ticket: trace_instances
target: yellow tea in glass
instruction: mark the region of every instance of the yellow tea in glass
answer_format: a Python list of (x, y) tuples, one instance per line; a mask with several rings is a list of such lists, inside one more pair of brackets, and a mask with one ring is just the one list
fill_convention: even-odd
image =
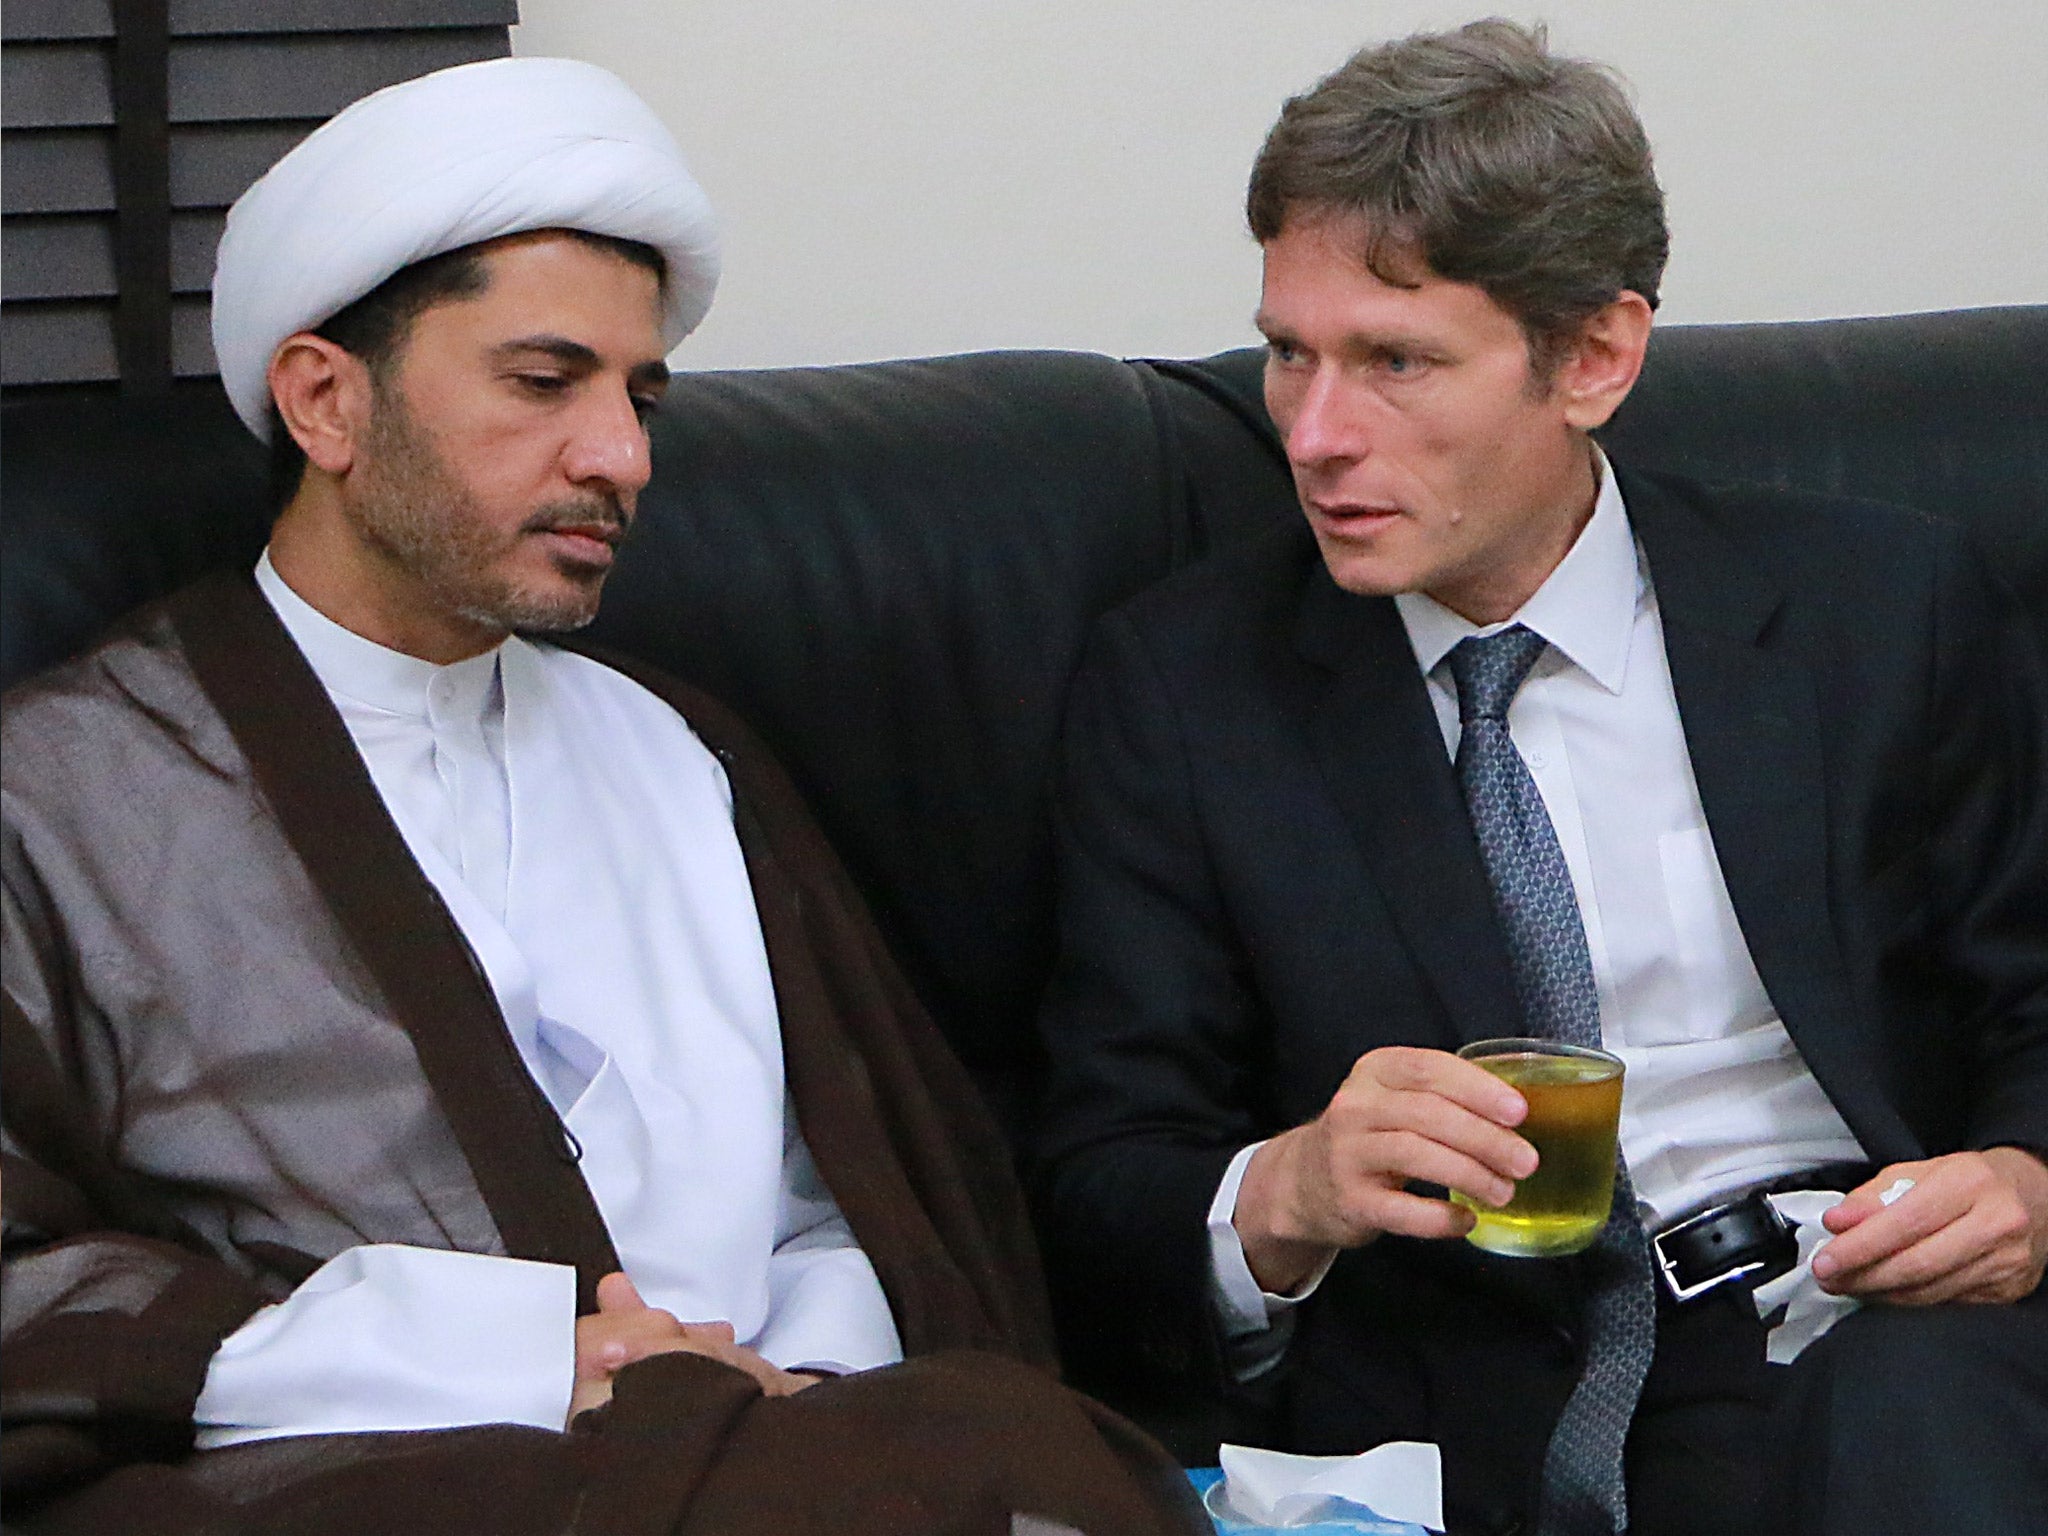
[(1450, 1199), (1475, 1213), (1478, 1221), (1466, 1240), (1487, 1251), (1514, 1256), (1547, 1257), (1573, 1253), (1590, 1245), (1607, 1222), (1612, 1201), (1624, 1064), (1606, 1052), (1550, 1040), (1519, 1038), (1474, 1042), (1457, 1052), (1516, 1088), (1528, 1103), (1528, 1115), (1516, 1131), (1533, 1144), (1540, 1158), (1536, 1172), (1519, 1182), (1507, 1206), (1495, 1209), (1454, 1190)]

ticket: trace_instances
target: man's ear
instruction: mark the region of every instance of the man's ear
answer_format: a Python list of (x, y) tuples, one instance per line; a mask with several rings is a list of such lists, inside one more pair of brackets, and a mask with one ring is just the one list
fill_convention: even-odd
[(1647, 300), (1633, 291), (1625, 291), (1587, 320), (1559, 367), (1553, 385), (1564, 405), (1567, 422), (1584, 431), (1604, 425), (1633, 388), (1640, 371), (1651, 330), (1652, 312)]
[(274, 353), (268, 371), (269, 388), (281, 419), (312, 465), (330, 474), (343, 475), (351, 468), (372, 411), (372, 383), (367, 364), (346, 349), (312, 332), (299, 332), (286, 339)]

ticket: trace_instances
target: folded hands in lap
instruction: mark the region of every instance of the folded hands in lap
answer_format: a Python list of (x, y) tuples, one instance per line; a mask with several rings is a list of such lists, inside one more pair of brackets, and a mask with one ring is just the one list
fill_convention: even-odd
[(788, 1396), (813, 1384), (819, 1378), (807, 1373), (782, 1371), (751, 1349), (738, 1345), (730, 1322), (684, 1323), (667, 1311), (647, 1305), (625, 1273), (604, 1276), (597, 1288), (598, 1311), (576, 1321), (575, 1378), (568, 1419), (609, 1400), (617, 1371), (655, 1354), (683, 1352), (706, 1356), (751, 1375), (767, 1396)]

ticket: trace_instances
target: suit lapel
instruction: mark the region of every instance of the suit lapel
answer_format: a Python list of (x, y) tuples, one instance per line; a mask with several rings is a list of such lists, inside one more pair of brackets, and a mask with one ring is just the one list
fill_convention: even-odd
[(1782, 640), (1783, 595), (1754, 562), (1675, 493), (1624, 472), (1621, 482), (1632, 525), (1641, 539), (1657, 592), (1670, 671), (1693, 771), (1732, 906), (1764, 987), (1817, 1080), (1870, 1148), (1912, 1145), (1918, 1141), (1874, 1091), (1860, 1056), (1846, 971), (1830, 916), (1824, 759), (1815, 678), (1807, 661)]
[(1523, 1033), (1524, 1029), (1484, 870), (1425, 686), (1392, 601), (1342, 593), (1318, 562), (1308, 576), (1295, 636), (1297, 651), (1314, 666), (1298, 703), (1306, 736), (1333, 798), (1357, 838), (1401, 936), (1435, 990), (1460, 1041)]

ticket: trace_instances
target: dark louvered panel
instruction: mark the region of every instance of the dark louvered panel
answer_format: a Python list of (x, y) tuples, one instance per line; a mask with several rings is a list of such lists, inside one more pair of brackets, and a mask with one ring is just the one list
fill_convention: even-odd
[[(0, 385), (115, 382), (120, 377), (114, 305), (106, 301), (10, 302), (0, 307)], [(173, 371), (180, 378), (209, 376), (217, 372), (211, 346), (209, 309), (204, 294), (174, 298), (171, 307), (171, 355)]]
[(408, 32), (217, 38), (173, 42), (170, 59), (170, 113), (173, 124), (329, 116), (374, 89), (446, 67), (509, 52), (504, 29), (464, 29)]
[(119, 376), (114, 326), (114, 308), (111, 302), (9, 302), (0, 305), (0, 382), (9, 385), (77, 381), (113, 381)]
[[(173, 123), (326, 117), (378, 87), (452, 65), (509, 52), (504, 29), (448, 28), (406, 32), (204, 37), (175, 40), (170, 49), (170, 110)], [(115, 122), (110, 48), (104, 39), (11, 44), (6, 50), (0, 86), (0, 125), (7, 129), (109, 127)]]
[[(456, 27), (504, 27), (517, 22), (516, 0), (171, 0), (169, 17), (172, 34), (184, 36), (351, 31), (384, 31)], [(8, 0), (0, 19), (0, 36), (8, 42), (113, 36), (113, 0)]]
[[(179, 376), (213, 372), (205, 300), (224, 210), (264, 170), (328, 115), (370, 91), (444, 66), (507, 54), (517, 0), (168, 0), (168, 61), (160, 76), (168, 107), (168, 201), (160, 168), (140, 217), (154, 220), (157, 255), (140, 264), (168, 283), (170, 369)], [(0, 127), (4, 127), (6, 172), (0, 191), (0, 383), (112, 380), (119, 377), (117, 309), (123, 246), (115, 123), (123, 93), (115, 65), (116, 20), (141, 13), (129, 0), (6, 0), (0, 18)], [(153, 309), (160, 339), (165, 316), (160, 296)]]
[(5, 146), (5, 177), (0, 179), (0, 211), (8, 215), (111, 211), (115, 205), (112, 133), (104, 128), (8, 134)]
[(198, 124), (173, 127), (171, 134), (171, 202), (175, 208), (225, 207), (324, 119), (316, 116), (301, 120)]
[(210, 306), (206, 293), (174, 296), (171, 306), (171, 352), (174, 373), (181, 378), (213, 375), (218, 371), (211, 340)]
[(112, 49), (105, 40), (6, 43), (0, 50), (0, 127), (9, 130), (113, 125), (114, 117), (112, 93)]
[(80, 297), (112, 297), (116, 292), (113, 221), (99, 214), (17, 217), (0, 226), (0, 269), (6, 273), (6, 297), (11, 301)]
[(110, 38), (114, 31), (112, 0), (10, 0), (0, 9), (0, 38), (7, 43), (82, 38)]
[[(9, 300), (112, 297), (118, 292), (113, 220), (103, 214), (22, 217), (8, 220), (0, 231), (0, 266), (6, 270)], [(204, 295), (209, 290), (213, 258), (225, 220), (223, 209), (174, 213), (170, 226), (171, 292)]]
[[(8, 215), (111, 212), (115, 206), (112, 132), (106, 128), (10, 134), (5, 145), (6, 175), (0, 182), (0, 211)], [(315, 118), (300, 121), (196, 124), (173, 128), (170, 141), (170, 195), (173, 208), (223, 208), (321, 121)]]
[(225, 210), (174, 211), (170, 227), (171, 284), (175, 295), (206, 295), (210, 292), (213, 262), (225, 223)]
[(464, 27), (494, 27), (501, 30), (518, 20), (516, 0), (171, 0), (170, 19), (174, 35), (386, 31)]

